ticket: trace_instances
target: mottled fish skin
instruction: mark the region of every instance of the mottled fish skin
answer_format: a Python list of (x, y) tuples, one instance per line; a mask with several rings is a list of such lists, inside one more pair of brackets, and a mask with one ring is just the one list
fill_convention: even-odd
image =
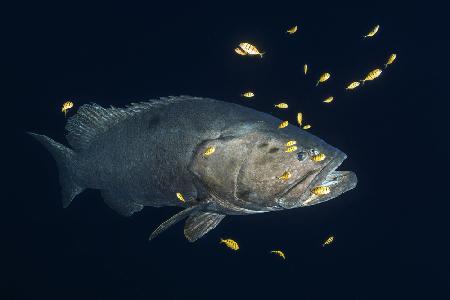
[[(82, 105), (75, 116), (70, 117), (66, 128), (70, 149), (44, 136), (33, 134), (53, 155), (59, 166), (64, 206), (68, 206), (74, 197), (86, 188), (100, 189), (108, 205), (123, 215), (129, 216), (147, 206), (176, 206), (186, 208), (197, 216), (209, 212), (215, 213), (206, 217), (196, 217), (188, 230), (189, 240), (195, 240), (216, 226), (225, 215), (251, 214), (303, 206), (304, 202), (312, 205), (323, 201), (311, 198), (310, 187), (328, 179), (329, 175), (346, 157), (342, 152), (309, 133), (295, 126), (289, 125), (281, 131), (277, 127), (282, 121), (268, 114), (235, 104), (206, 98), (179, 96), (133, 104), (125, 108), (103, 108), (95, 104)], [(327, 201), (356, 186), (356, 176), (350, 172), (340, 172), (334, 182), (345, 182), (342, 186), (331, 187), (331, 193), (326, 195)], [(298, 153), (309, 153), (312, 148), (328, 157), (322, 162), (315, 162)], [(285, 153), (285, 143), (290, 140), (297, 140), (298, 150), (291, 153)], [(288, 180), (280, 182), (276, 177), (289, 169), (292, 175)], [(209, 156), (203, 155), (208, 147), (215, 147), (215, 152)], [(173, 224), (189, 214), (185, 213), (168, 223)], [(177, 192), (182, 192), (185, 202), (181, 201), (175, 196)]]

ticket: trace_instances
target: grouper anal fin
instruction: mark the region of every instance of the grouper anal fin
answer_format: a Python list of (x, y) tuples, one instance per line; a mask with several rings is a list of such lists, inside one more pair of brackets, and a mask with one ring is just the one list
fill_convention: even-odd
[(101, 193), (103, 197), (106, 204), (112, 209), (121, 215), (128, 217), (132, 215), (136, 212), (138, 212), (142, 210), (144, 206), (140, 204), (134, 202), (125, 195), (122, 195), (119, 191), (114, 191), (102, 190)]
[(225, 215), (209, 212), (198, 212), (190, 215), (186, 222), (184, 230), (185, 237), (191, 242), (194, 242), (213, 229), (221, 222)]
[(187, 208), (180, 212), (176, 214), (158, 226), (152, 233), (149, 238), (149, 242), (150, 241), (170, 227), (175, 224), (182, 220), (188, 216), (192, 213), (200, 210), (206, 206), (203, 204), (199, 204)]

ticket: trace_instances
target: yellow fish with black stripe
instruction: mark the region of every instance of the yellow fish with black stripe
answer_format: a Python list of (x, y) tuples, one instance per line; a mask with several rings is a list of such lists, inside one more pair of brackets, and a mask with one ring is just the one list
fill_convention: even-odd
[(284, 261), (286, 258), (286, 257), (283, 251), (279, 250), (272, 250), (271, 253), (275, 254), (282, 258)]
[(288, 121), (284, 121), (280, 123), (278, 127), (280, 129), (287, 127), (289, 124), (289, 122)]
[(331, 236), (327, 238), (322, 245), (322, 247), (326, 247), (324, 246), (329, 245), (334, 241), (334, 236)]
[(69, 109), (73, 108), (74, 104), (72, 101), (66, 101), (63, 105), (61, 110), (64, 114), (66, 116)]
[(332, 96), (328, 97), (322, 102), (327, 103), (331, 103), (334, 99), (334, 97)]
[(323, 74), (322, 74), (319, 79), (317, 83), (316, 82), (316, 87), (320, 84), (318, 83), (322, 83), (328, 80), (331, 76), (331, 74), (327, 72)]
[(232, 239), (222, 239), (221, 237), (220, 242), (221, 243), (225, 244), (228, 248), (229, 248), (235, 251), (239, 250), (239, 246), (237, 242)]
[(380, 27), (379, 25), (376, 25), (368, 34), (364, 36), (364, 38), (371, 37), (373, 37), (378, 31)]
[(253, 45), (249, 43), (245, 42), (241, 43), (240, 42), (239, 46), (241, 49), (249, 55), (252, 56), (258, 55), (262, 58), (265, 53), (266, 52), (261, 52)]
[(287, 180), (290, 178), (291, 178), (292, 174), (288, 171), (286, 171), (279, 177), (278, 178), (278, 179), (286, 181)]
[(346, 90), (350, 90), (354, 89), (360, 85), (360, 82), (354, 81), (355, 82), (351, 82), (346, 88)]
[(282, 109), (286, 109), (288, 108), (288, 104), (284, 103), (278, 103), (280, 104), (276, 104), (275, 107)]
[(395, 60), (397, 55), (394, 53), (395, 54), (391, 54), (389, 58), (388, 59), (388, 60), (385, 65), (385, 70), (388, 66), (388, 65), (392, 64)]
[(292, 27), (287, 30), (287, 33), (291, 34), (295, 34), (293, 33), (297, 32), (298, 28), (298, 26), (296, 25)]
[(382, 70), (378, 68), (368, 73), (364, 80), (361, 80), (361, 81), (363, 85), (365, 81), (371, 81), (377, 78), (381, 75), (382, 71)]

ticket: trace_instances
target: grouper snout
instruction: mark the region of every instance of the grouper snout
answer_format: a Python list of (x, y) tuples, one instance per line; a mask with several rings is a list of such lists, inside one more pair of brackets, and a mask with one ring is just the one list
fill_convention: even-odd
[[(343, 162), (347, 158), (346, 154), (339, 150), (331, 147), (333, 149), (328, 156), (328, 161), (325, 165), (321, 166), (315, 170), (310, 171), (305, 177), (301, 178), (296, 182), (277, 200), (281, 207), (288, 209), (305, 206), (313, 205), (330, 200), (355, 187), (357, 183), (357, 178), (354, 172), (348, 171), (335, 171)], [(313, 193), (312, 190), (318, 187), (327, 187), (329, 191), (327, 194), (318, 195)]]

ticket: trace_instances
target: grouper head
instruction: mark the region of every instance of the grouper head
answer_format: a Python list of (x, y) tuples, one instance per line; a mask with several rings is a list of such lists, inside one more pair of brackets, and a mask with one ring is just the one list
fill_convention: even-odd
[[(334, 198), (356, 186), (357, 182), (356, 176), (353, 172), (336, 170), (346, 158), (346, 154), (315, 136), (291, 124), (287, 128), (279, 129), (276, 122), (270, 120), (235, 126), (229, 129), (216, 139), (206, 141), (199, 146), (190, 168), (214, 198), (218, 208), (229, 214), (244, 214), (300, 207), (317, 204)], [(295, 141), (297, 149), (291, 152), (287, 152), (287, 141)], [(327, 187), (327, 193), (319, 194), (313, 192), (313, 188), (322, 187)], [(215, 147), (214, 154), (204, 157), (203, 152), (209, 147)], [(321, 153), (325, 155), (324, 159), (320, 161), (313, 160), (314, 156)], [(289, 178), (282, 178), (288, 172)]]

